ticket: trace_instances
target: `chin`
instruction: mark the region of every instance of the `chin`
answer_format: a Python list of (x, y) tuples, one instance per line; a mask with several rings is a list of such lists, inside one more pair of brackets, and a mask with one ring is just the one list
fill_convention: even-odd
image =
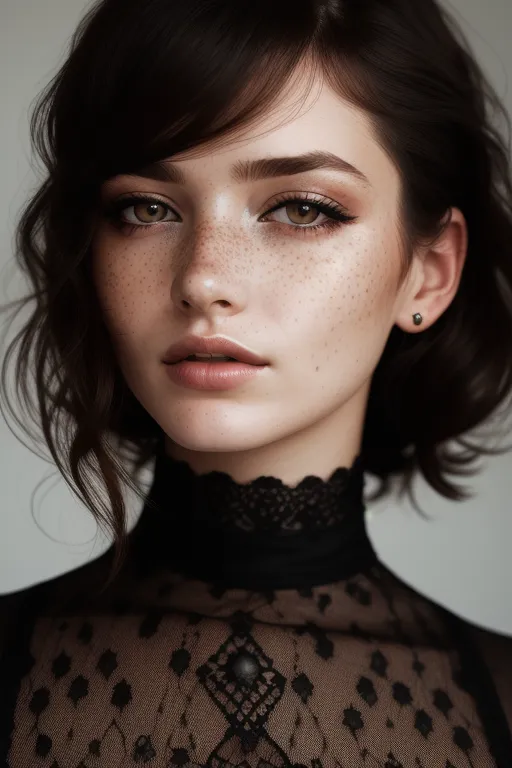
[(224, 452), (240, 452), (259, 448), (280, 438), (268, 417), (264, 420), (252, 412), (249, 406), (235, 408), (231, 414), (208, 413), (205, 408), (188, 408), (182, 413), (174, 415), (167, 414), (162, 418), (154, 417), (166, 435), (176, 444), (187, 450), (209, 453)]

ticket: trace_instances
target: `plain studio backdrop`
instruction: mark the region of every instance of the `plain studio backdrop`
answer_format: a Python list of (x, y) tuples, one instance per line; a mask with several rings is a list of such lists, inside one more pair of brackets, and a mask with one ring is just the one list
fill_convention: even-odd
[[(406, 498), (400, 499), (394, 494), (366, 507), (368, 533), (381, 559), (397, 576), (443, 606), (482, 627), (512, 636), (512, 510), (512, 452), (480, 461), (481, 473), (469, 481), (475, 495), (470, 500), (456, 503), (441, 498), (419, 478), (414, 485), (419, 503), (430, 519), (420, 516)], [(79, 0), (0, 0), (0, 71), (2, 172), (0, 183), (0, 304), (24, 294), (23, 279), (13, 262), (13, 238), (16, 215), (37, 179), (30, 154), (28, 112), (31, 102), (65, 58), (70, 36), (90, 3)], [(51, 461), (36, 457), (18, 441), (1, 418), (0, 423), (0, 483), (2, 490), (0, 529), (0, 594), (12, 592), (72, 570), (101, 554), (109, 544), (88, 512), (71, 492)], [(455, 0), (448, 5), (460, 21), (479, 60), (511, 113), (512, 97), (507, 83), (512, 69), (512, 52), (508, 44), (512, 30), (512, 0)], [(143, 508), (140, 499), (126, 492), (131, 529)], [(147, 464), (141, 477), (147, 489), (151, 483), (154, 462)], [(10, 341), (28, 313), (24, 312), (13, 325), (3, 343)], [(512, 444), (512, 407), (504, 413), (511, 424), (504, 444)], [(371, 476), (367, 488), (372, 488)]]

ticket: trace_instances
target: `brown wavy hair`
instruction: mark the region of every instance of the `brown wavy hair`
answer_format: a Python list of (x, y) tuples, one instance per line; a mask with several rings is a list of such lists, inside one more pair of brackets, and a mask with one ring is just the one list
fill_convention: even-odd
[[(44, 163), (47, 177), (21, 213), (16, 232), (16, 259), (34, 291), (8, 307), (36, 302), (25, 325), (9, 346), (2, 368), (2, 389), (11, 414), (5, 375), (16, 347), (16, 394), (44, 435), (44, 441), (67, 484), (115, 541), (114, 576), (124, 559), (127, 528), (121, 480), (142, 496), (134, 475), (154, 454), (163, 432), (129, 390), (118, 367), (91, 278), (90, 246), (99, 215), (99, 188), (106, 179), (209, 142), (221, 144), (267, 115), (300, 63), (309, 62), (311, 75), (321, 74), (337, 94), (367, 113), (379, 142), (399, 171), (401, 180), (400, 229), (405, 274), (415, 243), (434, 240), (441, 233), (450, 206), (459, 207), (468, 223), (468, 254), (457, 296), (435, 324), (420, 334), (407, 334), (394, 326), (373, 378), (362, 445), (364, 466), (381, 480), (380, 494), (387, 492), (392, 474), (400, 478), (402, 490), (411, 490), (413, 472), (418, 469), (434, 489), (448, 498), (462, 499), (466, 494), (452, 476), (472, 474), (470, 466), (480, 454), (494, 452), (466, 436), (504, 402), (512, 387), (512, 188), (509, 151), (510, 117), (480, 68), (455, 18), (432, 0), (305, 0), (301, 2), (265, 0), (101, 0), (85, 15), (73, 37), (66, 61), (35, 103), (30, 121), (33, 151)], [(506, 139), (492, 120), (503, 117), (508, 132)], [(29, 389), (29, 374), (35, 377), (35, 399)], [(127, 469), (123, 457), (134, 463)]]

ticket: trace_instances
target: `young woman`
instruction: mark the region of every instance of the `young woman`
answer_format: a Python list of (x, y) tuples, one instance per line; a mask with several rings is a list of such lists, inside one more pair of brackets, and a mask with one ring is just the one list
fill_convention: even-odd
[[(494, 682), (465, 622), (408, 588), (379, 561), (364, 530), (364, 472), (381, 479), (383, 494), (397, 475), (407, 488), (417, 470), (444, 497), (461, 498), (455, 478), (484, 450), (464, 437), (504, 403), (512, 388), (512, 188), (506, 142), (491, 122), (491, 108), (503, 110), (452, 18), (431, 0), (304, 0), (300, 3), (238, 0), (102, 0), (86, 15), (74, 38), (68, 59), (37, 105), (32, 125), (34, 144), (47, 165), (48, 178), (26, 208), (18, 228), (19, 262), (34, 286), (35, 311), (21, 333), (16, 376), (27, 403), (29, 371), (35, 372), (37, 422), (60, 472), (114, 541), (103, 557), (75, 571), (3, 599), (4, 624), (0, 756), (8, 766), (233, 766), (429, 768), (504, 768), (512, 763), (502, 666)], [(137, 472), (154, 458), (154, 478), (137, 525), (127, 534), (122, 483), (138, 489)], [(464, 453), (447, 445), (458, 437)]]

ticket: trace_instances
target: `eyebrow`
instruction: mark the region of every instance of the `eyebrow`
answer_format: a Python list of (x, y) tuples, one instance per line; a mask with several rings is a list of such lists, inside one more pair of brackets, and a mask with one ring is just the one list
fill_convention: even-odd
[[(333, 153), (322, 151), (313, 151), (297, 156), (287, 156), (238, 161), (230, 169), (231, 178), (238, 183), (243, 183), (277, 177), (294, 175), (309, 172), (320, 169), (331, 170), (341, 173), (351, 175), (365, 186), (371, 187), (369, 180), (365, 174), (354, 166)], [(182, 170), (168, 161), (157, 161), (143, 167), (131, 175), (182, 185), (186, 185), (186, 177)]]

